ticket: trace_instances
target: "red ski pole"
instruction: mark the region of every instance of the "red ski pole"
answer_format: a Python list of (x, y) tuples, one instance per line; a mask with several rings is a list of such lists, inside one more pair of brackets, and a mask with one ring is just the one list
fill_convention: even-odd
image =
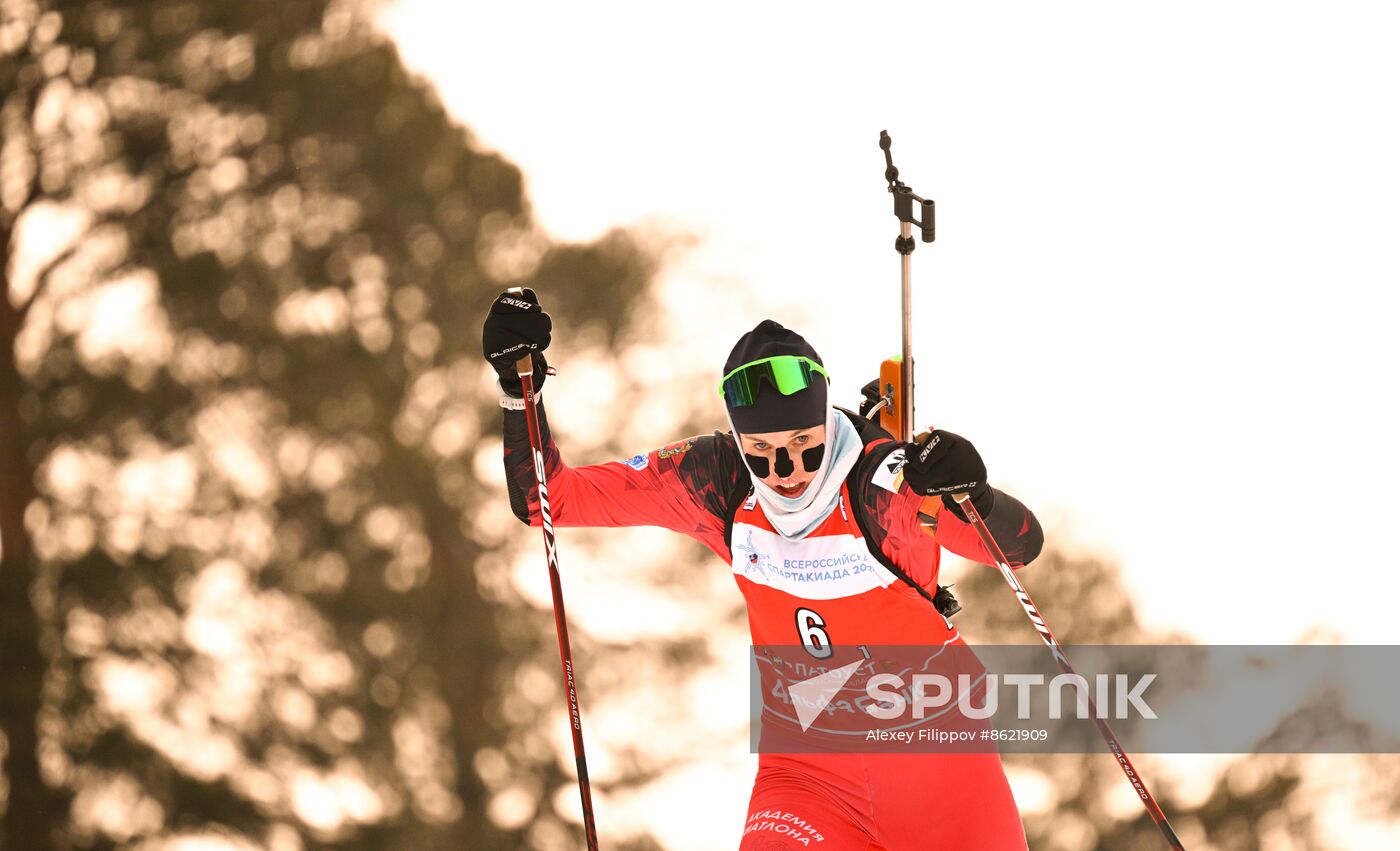
[[(1004, 578), (1014, 591), (1024, 610), (1042, 639), (1050, 650), (1062, 672), (1077, 677), (1068, 660), (1044, 619), (1024, 588), (1019, 582), (1012, 567), (966, 492), (954, 496), (978, 534), (987, 550), (993, 557)], [(1173, 851), (1185, 851), (1166, 816), (1149, 791), (1140, 775), (1132, 764), (1106, 719), (1102, 718), (1091, 698), (1087, 698), (1089, 712), (1096, 726), (1157, 826)]]
[(556, 629), (565, 691), (570, 713), (572, 740), (581, 799), (587, 851), (597, 851), (598, 845), (581, 726), (581, 717), (559, 572), (557, 550), (548, 498), (543, 447), (536, 406), (532, 357), (528, 355), (517, 362), (517, 370), (522, 384), (527, 425), (538, 489), (541, 521), (550, 578)]
[[(899, 386), (886, 382), (886, 372), (883, 368), (879, 386), (887, 401), (882, 418), (885, 427), (907, 444), (913, 440), (914, 401), (911, 306), (911, 256), (916, 246), (912, 236), (912, 224), (920, 225), (924, 243), (935, 240), (934, 202), (919, 197), (899, 179), (898, 169), (893, 166), (890, 136), (882, 130), (879, 144), (885, 155), (888, 191), (894, 195), (894, 211), (901, 224), (901, 233), (896, 243), (896, 250), (902, 257), (902, 356), (898, 368)], [(954, 496), (1021, 603), (1028, 616), (1064, 673), (1077, 676), (1042, 616), (1017, 578), (1006, 557), (966, 492)], [(1106, 720), (1101, 718), (1091, 698), (1088, 705), (1096, 726), (1157, 826), (1173, 851), (1185, 851), (1168, 820), (1132, 764)], [(920, 201), (921, 217), (914, 217), (913, 203)]]

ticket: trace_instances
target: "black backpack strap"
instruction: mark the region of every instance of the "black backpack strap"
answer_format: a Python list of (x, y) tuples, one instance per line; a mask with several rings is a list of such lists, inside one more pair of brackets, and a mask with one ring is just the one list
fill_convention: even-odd
[(875, 423), (848, 410), (837, 407), (841, 412), (850, 418), (861, 436), (864, 447), (864, 455), (854, 466), (847, 478), (847, 492), (853, 496), (850, 502), (851, 512), (871, 553), (884, 567), (934, 605), (935, 609), (946, 619), (960, 611), (961, 607), (947, 586), (938, 585), (936, 593), (931, 594), (889, 558), (874, 541), (870, 533), (870, 521), (858, 496), (866, 480), (878, 464), (882, 463), (902, 445)]

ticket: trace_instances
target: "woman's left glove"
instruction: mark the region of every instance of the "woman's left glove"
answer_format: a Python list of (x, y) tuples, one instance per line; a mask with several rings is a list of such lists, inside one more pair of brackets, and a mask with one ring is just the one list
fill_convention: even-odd
[[(969, 440), (951, 432), (935, 430), (921, 435), (906, 447), (906, 464), (903, 469), (904, 479), (916, 492), (929, 496), (941, 496), (945, 508), (952, 510), (957, 504), (952, 495), (965, 492), (971, 496), (972, 503), (980, 515), (986, 517), (992, 509), (994, 502), (994, 493), (987, 481), (987, 471), (981, 456)], [(959, 509), (958, 516), (965, 516)]]

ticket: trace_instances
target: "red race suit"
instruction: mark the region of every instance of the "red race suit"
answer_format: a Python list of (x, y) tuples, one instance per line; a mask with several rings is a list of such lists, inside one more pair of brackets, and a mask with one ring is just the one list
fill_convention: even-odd
[[(934, 609), (941, 547), (978, 563), (994, 563), (971, 525), (902, 482), (903, 448), (874, 426), (851, 414), (866, 446), (842, 489), (837, 508), (814, 529), (796, 540), (777, 534), (752, 493), (750, 476), (731, 434), (719, 432), (692, 437), (622, 461), (574, 468), (563, 463), (541, 406), (539, 411), (552, 520), (557, 527), (661, 526), (696, 538), (730, 565), (745, 602), (754, 646), (767, 645), (875, 645), (964, 646), (953, 624)], [(897, 851), (935, 849), (1002, 851), (1027, 848), (1023, 830), (998, 753), (769, 752), (760, 748), (759, 765), (740, 845), (742, 851), (812, 848)], [(519, 519), (539, 525), (538, 492), (523, 411), (505, 411), (505, 464), (512, 507)], [(1037, 555), (1044, 539), (1034, 515), (1014, 498), (998, 490), (985, 520), (1013, 566), (1025, 565)]]

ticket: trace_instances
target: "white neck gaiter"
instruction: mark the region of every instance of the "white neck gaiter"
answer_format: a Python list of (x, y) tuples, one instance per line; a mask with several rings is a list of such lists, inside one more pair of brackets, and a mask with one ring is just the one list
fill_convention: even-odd
[[(843, 482), (860, 457), (863, 445), (858, 431), (845, 415), (829, 406), (827, 411), (826, 432), (827, 449), (814, 479), (804, 493), (792, 498), (783, 496), (751, 475), (755, 493), (772, 525), (785, 539), (801, 538), (813, 530), (835, 510)], [(732, 435), (743, 456), (743, 447), (731, 419)]]

